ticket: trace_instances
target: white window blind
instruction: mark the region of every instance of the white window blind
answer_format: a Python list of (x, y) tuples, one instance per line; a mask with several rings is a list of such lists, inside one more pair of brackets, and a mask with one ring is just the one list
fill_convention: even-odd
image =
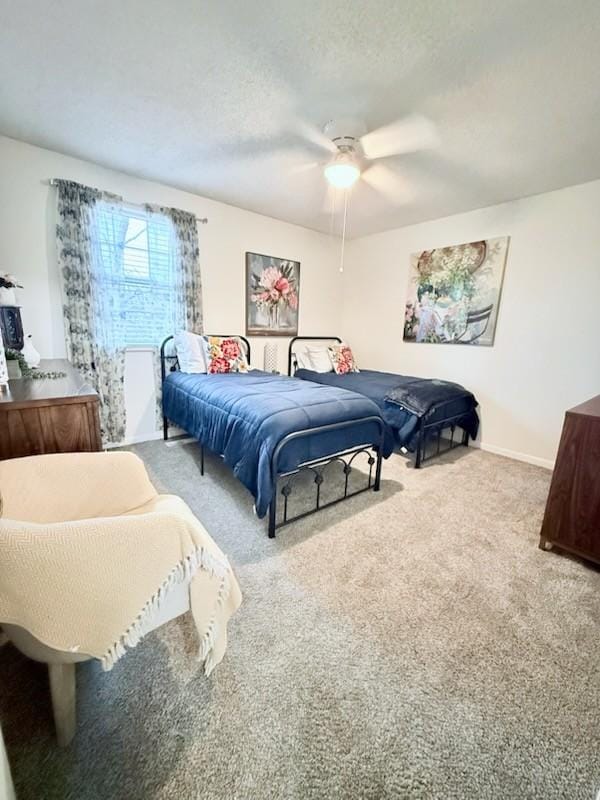
[(178, 269), (177, 246), (172, 221), (165, 215), (147, 212), (143, 209), (104, 202), (95, 205), (92, 232), (94, 298), (101, 322), (97, 335), (100, 340), (110, 340), (114, 346), (155, 346), (177, 329), (177, 303)]

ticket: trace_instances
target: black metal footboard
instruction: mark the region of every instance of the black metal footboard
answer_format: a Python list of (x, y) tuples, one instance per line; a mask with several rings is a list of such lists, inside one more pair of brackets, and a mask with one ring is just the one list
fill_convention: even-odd
[[(312, 428), (290, 433), (279, 442), (273, 453), (271, 460), (271, 471), (273, 494), (268, 513), (268, 537), (274, 539), (276, 530), (357, 495), (370, 490), (380, 491), (384, 438), (384, 424), (382, 418), (371, 416)], [(378, 428), (379, 436), (377, 441), (363, 444), (328, 456), (301, 464), (297, 469), (285, 472), (279, 472), (279, 462), (281, 454), (286, 445), (298, 439), (329, 431), (339, 430), (374, 421)], [(316, 487), (314, 507), (301, 513), (290, 516), (288, 512), (288, 502), (293, 490), (293, 482), (296, 477), (307, 471), (314, 473), (314, 483)], [(343, 463), (344, 481), (343, 492), (338, 498), (323, 503), (321, 496), (321, 487), (324, 481), (323, 471), (328, 465), (335, 462)], [(369, 471), (364, 484), (361, 488), (349, 491), (349, 481), (353, 462), (359, 454), (366, 454)], [(205, 466), (205, 446), (200, 442), (200, 473), (204, 476)], [(283, 518), (277, 522), (278, 492), (283, 498)], [(279, 481), (282, 477), (288, 479), (279, 491)]]
[[(268, 538), (274, 538), (276, 530), (326, 508), (369, 490), (379, 491), (380, 487), (385, 427), (382, 418), (374, 416), (353, 420), (349, 420), (294, 432), (287, 435), (276, 446), (271, 459), (271, 473), (273, 488), (273, 496), (269, 507)], [(379, 436), (377, 441), (363, 444), (359, 446), (299, 465), (297, 469), (286, 472), (280, 472), (279, 467), (280, 457), (286, 445), (296, 440), (329, 431), (335, 431), (350, 428), (356, 425), (373, 422), (378, 426)], [(292, 491), (292, 484), (296, 477), (307, 470), (314, 474), (314, 482), (316, 486), (314, 507), (301, 513), (289, 516), (288, 511), (288, 501)], [(344, 465), (344, 487), (343, 494), (334, 500), (323, 503), (321, 499), (321, 488), (324, 479), (323, 472), (326, 466), (337, 461)], [(364, 487), (349, 492), (349, 478), (354, 460), (361, 452), (368, 455), (369, 472)], [(277, 521), (278, 483), (280, 478), (289, 478), (280, 490), (284, 505), (282, 519)], [(373, 477), (373, 465), (376, 471)]]
[[(467, 415), (463, 413), (429, 423), (421, 421), (417, 434), (415, 453), (415, 468), (418, 469), (424, 462), (460, 446), (468, 447), (469, 435), (468, 431), (461, 426), (466, 422)], [(461, 436), (455, 440), (455, 433), (457, 428), (461, 428), (462, 432)], [(450, 431), (450, 438), (441, 436), (444, 431)], [(427, 446), (432, 443), (431, 452), (427, 452)]]

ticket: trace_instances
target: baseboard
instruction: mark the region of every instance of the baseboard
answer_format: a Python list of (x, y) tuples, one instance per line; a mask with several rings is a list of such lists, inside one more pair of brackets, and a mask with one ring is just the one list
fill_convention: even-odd
[[(474, 442), (470, 441), (469, 446), (509, 458), (545, 468), (551, 470), (554, 468), (554, 461), (519, 452), (478, 441)], [(127, 438), (119, 444), (113, 444), (107, 445), (106, 449), (129, 446), (134, 444), (161, 439), (163, 435), (161, 430), (139, 435)], [(170, 435), (175, 437), (179, 433), (178, 429), (170, 428)], [(182, 443), (175, 440), (173, 443)]]
[(554, 468), (554, 461), (500, 447), (482, 442), (477, 441), (468, 443), (471, 446), (489, 452), (516, 460), (528, 463), (551, 470)]
[[(163, 434), (162, 430), (157, 430), (155, 431), (126, 438), (121, 442), (116, 444), (112, 443), (106, 445), (104, 449), (111, 449), (128, 446), (145, 442), (150, 441), (158, 440), (163, 438)], [(183, 435), (185, 432), (175, 426), (169, 426), (169, 436), (172, 437)]]
[(155, 431), (153, 432), (147, 433), (125, 438), (123, 441), (117, 444), (111, 443), (106, 445), (104, 449), (110, 449), (129, 446), (131, 445), (154, 440), (161, 439), (163, 435), (162, 431)]

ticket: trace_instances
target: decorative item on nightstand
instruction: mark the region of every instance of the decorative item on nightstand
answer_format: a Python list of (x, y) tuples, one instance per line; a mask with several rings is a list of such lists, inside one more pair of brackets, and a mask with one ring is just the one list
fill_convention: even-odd
[(15, 288), (24, 288), (16, 281), (15, 277), (9, 274), (0, 275), (0, 306), (17, 306), (17, 301), (15, 292)]
[(7, 364), (4, 347), (3, 340), (0, 332), (0, 392), (4, 391), (8, 385), (8, 373)]
[(22, 354), (30, 368), (36, 368), (40, 366), (41, 357), (39, 353), (34, 347), (31, 333), (26, 337), (24, 346), (22, 350)]
[(277, 347), (275, 343), (271, 342), (266, 342), (264, 349), (264, 372), (277, 373)]
[(0, 329), (4, 342), (5, 348), (11, 348), (17, 350), (21, 350), (24, 345), (24, 338), (20, 310), (19, 306), (11, 305), (0, 305)]
[(19, 357), (20, 352), (8, 347), (5, 351), (5, 355), (7, 367), (8, 378), (11, 380), (21, 378), (22, 376), (21, 366)]

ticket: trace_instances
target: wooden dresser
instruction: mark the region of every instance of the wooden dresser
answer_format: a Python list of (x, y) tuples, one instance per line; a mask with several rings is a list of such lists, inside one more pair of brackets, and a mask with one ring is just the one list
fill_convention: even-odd
[(53, 379), (33, 379), (23, 378), (10, 380), (8, 391), (0, 392), (0, 460), (44, 453), (102, 450), (97, 393), (66, 360), (41, 360), (40, 369), (46, 371), (60, 371), (66, 373), (66, 377)]
[(553, 545), (600, 564), (600, 395), (566, 412), (559, 448), (543, 522), (540, 539), (540, 548), (547, 549)]

